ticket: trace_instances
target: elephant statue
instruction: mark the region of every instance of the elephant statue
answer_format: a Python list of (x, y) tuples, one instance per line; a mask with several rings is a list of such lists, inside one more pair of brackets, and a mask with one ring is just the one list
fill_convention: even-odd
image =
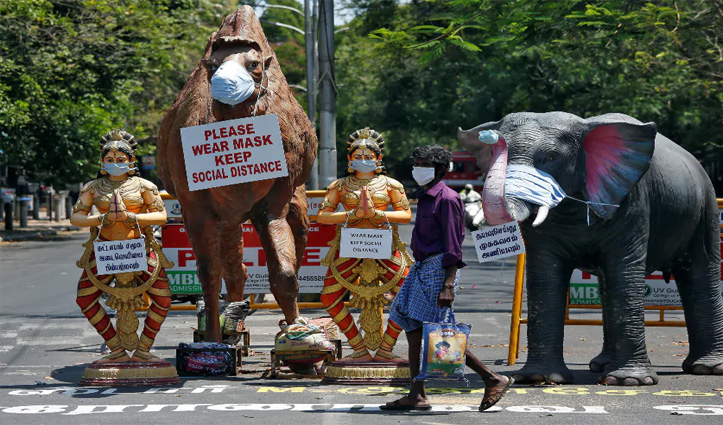
[(720, 239), (716, 196), (710, 180), (696, 158), (669, 139), (659, 134), (655, 123), (643, 123), (627, 115), (614, 113), (584, 119), (565, 112), (513, 113), (495, 122), (489, 122), (467, 130), (458, 129), (458, 138), (463, 147), (474, 154), (480, 167), (487, 175), (483, 193), (483, 212), (476, 220), (494, 225), (512, 221), (519, 221), (527, 252), (528, 339), (529, 352), (526, 364), (512, 375), (520, 382), (570, 383), (573, 375), (563, 361), (563, 341), (566, 299), (573, 269), (580, 269), (598, 276), (603, 322), (603, 345), (601, 353), (590, 361), (590, 370), (601, 373), (600, 382), (609, 385), (655, 385), (659, 380), (650, 363), (645, 344), (644, 309), (645, 277), (654, 270), (662, 271), (667, 282), (673, 274), (682, 301), (689, 338), (689, 353), (681, 365), (684, 373), (723, 375), (723, 301), (721, 297)]

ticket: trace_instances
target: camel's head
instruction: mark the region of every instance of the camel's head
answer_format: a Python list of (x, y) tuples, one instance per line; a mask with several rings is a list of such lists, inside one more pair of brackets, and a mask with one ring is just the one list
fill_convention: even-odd
[(215, 106), (224, 109), (257, 99), (259, 95), (265, 93), (264, 87), (268, 86), (268, 77), (267, 72), (274, 56), (263, 33), (259, 22), (251, 7), (246, 6), (241, 8), (225, 19), (220, 29), (211, 36), (206, 56), (201, 62), (206, 69)]

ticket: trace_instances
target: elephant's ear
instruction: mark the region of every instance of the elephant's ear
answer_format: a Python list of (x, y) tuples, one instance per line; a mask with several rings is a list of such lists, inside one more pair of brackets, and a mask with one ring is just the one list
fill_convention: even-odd
[(484, 123), (468, 130), (463, 130), (458, 127), (457, 136), (462, 147), (474, 155), (478, 166), (485, 174), (489, 169), (491, 165), (493, 154), (492, 156), (493, 150), (492, 145), (485, 144), (480, 141), (478, 137), (480, 131), (487, 130), (498, 130), (501, 124), (501, 121)]
[(648, 170), (654, 149), (657, 128), (655, 123), (643, 123), (631, 117), (621, 114), (607, 114), (585, 120), (588, 128), (584, 141), (584, 146), (586, 161), (586, 185), (583, 191), (586, 199), (593, 203), (589, 205), (597, 215), (606, 220), (612, 218), (618, 208), (610, 205), (619, 205)]

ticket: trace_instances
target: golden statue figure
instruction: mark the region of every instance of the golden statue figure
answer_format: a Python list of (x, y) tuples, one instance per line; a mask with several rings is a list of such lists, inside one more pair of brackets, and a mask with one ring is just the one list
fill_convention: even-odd
[[(102, 166), (97, 179), (90, 182), (83, 187), (71, 217), (71, 223), (77, 226), (90, 227), (90, 239), (84, 245), (86, 250), (77, 264), (83, 271), (78, 284), (76, 302), (86, 317), (104, 339), (111, 352), (101, 360), (96, 361), (93, 365), (130, 362), (147, 363), (168, 363), (150, 354), (150, 349), (171, 305), (171, 293), (164, 268), (173, 266), (163, 254), (152, 233), (151, 225), (165, 224), (167, 217), (163, 202), (155, 185), (139, 176), (134, 154), (136, 143), (132, 135), (122, 130), (114, 130), (103, 136), (100, 160)], [(105, 274), (97, 269), (94, 248), (94, 241), (123, 241), (135, 239), (144, 241), (148, 270)], [(139, 324), (134, 309), (145, 304), (141, 296), (145, 291), (151, 301), (140, 337), (136, 334)], [(117, 310), (118, 317), (115, 328), (106, 311), (99, 302), (103, 291), (111, 295), (106, 305)], [(98, 210), (100, 215), (89, 215), (93, 204)]]
[[(398, 234), (397, 227), (392, 223), (409, 223), (411, 216), (410, 206), (403, 187), (398, 181), (386, 176), (382, 163), (384, 140), (381, 134), (367, 127), (351, 134), (347, 143), (349, 167), (347, 176), (337, 180), (330, 185), (317, 215), (317, 222), (337, 225), (336, 237), (330, 242), (331, 249), (322, 263), (329, 267), (324, 283), (321, 299), (328, 312), (347, 338), (354, 352), (345, 358), (346, 363), (375, 361), (401, 363), (406, 361), (391, 353), (402, 328), (390, 320), (384, 333), (382, 314), (382, 307), (389, 302), (384, 294), (398, 292), (413, 262)], [(341, 228), (344, 226), (363, 229), (392, 228), (392, 253), (389, 259), (382, 260), (365, 258), (339, 258)], [(363, 336), (343, 301), (343, 296), (350, 291), (352, 296), (349, 304), (362, 310), (359, 321)], [(343, 205), (345, 211), (335, 212), (339, 203)], [(386, 211), (391, 204), (393, 211)], [(369, 352), (376, 350), (374, 356)]]

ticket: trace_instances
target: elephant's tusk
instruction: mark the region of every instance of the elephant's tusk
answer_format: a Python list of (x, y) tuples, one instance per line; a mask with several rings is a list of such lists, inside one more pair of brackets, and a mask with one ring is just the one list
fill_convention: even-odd
[(543, 223), (547, 217), (548, 214), (550, 209), (548, 206), (541, 206), (537, 212), (537, 216), (534, 221), (532, 225), (534, 227), (536, 227)]
[(484, 214), (484, 211), (481, 207), (474, 217), (472, 222), (473, 226), (477, 227), (485, 223), (486, 222)]

